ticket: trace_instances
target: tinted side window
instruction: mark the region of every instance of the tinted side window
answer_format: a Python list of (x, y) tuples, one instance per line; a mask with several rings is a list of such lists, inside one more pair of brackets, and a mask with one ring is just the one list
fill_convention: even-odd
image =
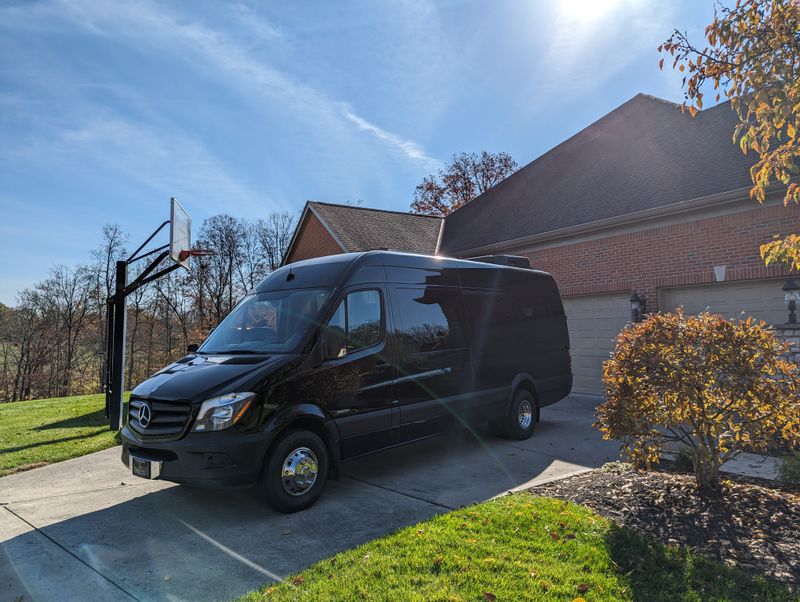
[(351, 293), (347, 296), (347, 317), (348, 351), (371, 346), (379, 341), (381, 329), (381, 300), (380, 293), (376, 290), (368, 290)]
[(329, 321), (328, 326), (340, 329), (344, 337), (346, 352), (349, 353), (372, 345), (380, 341), (382, 316), (381, 296), (377, 290), (366, 290), (350, 293), (342, 301)]
[(398, 331), (400, 344), (406, 353), (415, 353), (436, 351), (465, 347), (465, 339), (461, 321), (461, 292), (445, 289), (409, 289), (401, 288), (396, 291), (399, 318)]

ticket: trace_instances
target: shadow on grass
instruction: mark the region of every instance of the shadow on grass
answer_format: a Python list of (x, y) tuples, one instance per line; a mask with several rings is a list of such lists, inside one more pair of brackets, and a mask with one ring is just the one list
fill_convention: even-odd
[(43, 446), (47, 446), (82, 439), (86, 439), (94, 437), (104, 433), (106, 429), (102, 429), (97, 431), (89, 432), (77, 435), (56, 439), (52, 439), (18, 446), (9, 448), (0, 449), (0, 454), (5, 453), (11, 453), (25, 450)]
[(799, 600), (798, 595), (779, 584), (762, 576), (724, 565), (718, 561), (690, 553), (684, 548), (662, 545), (656, 541), (639, 535), (629, 529), (615, 525), (610, 529), (606, 542), (612, 559), (629, 582), (633, 599), (637, 601), (712, 600)]
[(108, 420), (104, 414), (104, 409), (101, 409), (78, 416), (74, 416), (39, 426), (34, 428), (35, 431), (41, 431), (53, 429), (76, 428), (102, 426), (107, 425)]

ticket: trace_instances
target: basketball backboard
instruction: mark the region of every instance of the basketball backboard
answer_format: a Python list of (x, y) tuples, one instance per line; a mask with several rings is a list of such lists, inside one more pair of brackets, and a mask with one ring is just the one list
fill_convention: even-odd
[(191, 217), (175, 198), (171, 198), (170, 207), (170, 242), (169, 247), (170, 253), (170, 257), (184, 268), (188, 268), (191, 247)]

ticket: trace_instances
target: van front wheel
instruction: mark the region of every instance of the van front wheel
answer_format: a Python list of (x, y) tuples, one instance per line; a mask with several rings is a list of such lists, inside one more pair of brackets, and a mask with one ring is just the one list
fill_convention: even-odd
[(268, 453), (259, 483), (259, 489), (262, 496), (272, 508), (281, 512), (290, 513), (305, 509), (314, 504), (323, 491), (328, 476), (329, 456), (326, 446), (320, 437), (311, 431), (299, 429), (288, 431), (279, 437)]
[(523, 389), (518, 389), (514, 395), (507, 415), (503, 417), (490, 422), (490, 427), (493, 433), (498, 436), (520, 440), (528, 439), (533, 433), (536, 425), (538, 415), (536, 399), (530, 391)]

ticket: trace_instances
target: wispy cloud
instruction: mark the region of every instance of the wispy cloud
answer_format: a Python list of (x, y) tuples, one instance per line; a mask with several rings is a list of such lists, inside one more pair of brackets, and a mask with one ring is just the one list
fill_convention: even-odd
[[(295, 79), (269, 63), (262, 53), (219, 30), (214, 29), (195, 19), (151, 2), (127, 3), (123, 4), (83, 0), (57, 0), (48, 12), (38, 6), (33, 12), (38, 20), (46, 14), (67, 21), (72, 25), (94, 35), (108, 37), (146, 52), (167, 52), (170, 57), (178, 57), (193, 64), (195, 70), (202, 73), (214, 72), (246, 99), (256, 104), (266, 100), (279, 102), (288, 113), (312, 126), (318, 134), (327, 136), (329, 148), (341, 152), (345, 138), (350, 145), (358, 143), (351, 137), (347, 122), (356, 123), (361, 131), (369, 132), (393, 149), (400, 148), (409, 160), (430, 164), (431, 160), (418, 143), (388, 132), (357, 115), (351, 108), (341, 110), (345, 103)], [(275, 26), (259, 18), (246, 6), (238, 4), (230, 8), (233, 19), (248, 21), (248, 29), (256, 33), (259, 40), (286, 41), (282, 33)], [(30, 26), (31, 16), (16, 8), (2, 11), (6, 18), (26, 18)]]
[(59, 139), (51, 140), (51, 149), (60, 153), (62, 157), (81, 157), (84, 162), (91, 157), (96, 163), (109, 165), (116, 171), (126, 171), (138, 181), (145, 183), (162, 194), (185, 194), (205, 205), (204, 209), (210, 213), (218, 212), (222, 204), (236, 207), (241, 211), (252, 210), (269, 204), (265, 194), (257, 192), (202, 143), (176, 130), (162, 128), (154, 129), (144, 124), (117, 116), (94, 118), (74, 129), (63, 131)]
[(414, 141), (408, 140), (383, 129), (348, 110), (345, 110), (345, 117), (357, 126), (360, 130), (368, 132), (374, 135), (378, 139), (387, 143), (391, 146), (397, 149), (408, 158), (421, 163), (429, 167), (435, 167), (439, 166), (440, 162), (426, 154), (422, 147)]
[(132, 120), (103, 107), (93, 106), (78, 116), (72, 116), (59, 125), (51, 125), (44, 131), (30, 135), (17, 143), (4, 144), (0, 150), (0, 159), (7, 164), (36, 166), (49, 169), (60, 169), (77, 177), (95, 179), (105, 174), (117, 176), (123, 173), (138, 189), (153, 191), (158, 199), (173, 195), (187, 195), (207, 213), (218, 212), (221, 202), (240, 211), (251, 212), (270, 204), (267, 195), (257, 192), (201, 142), (165, 124)]

